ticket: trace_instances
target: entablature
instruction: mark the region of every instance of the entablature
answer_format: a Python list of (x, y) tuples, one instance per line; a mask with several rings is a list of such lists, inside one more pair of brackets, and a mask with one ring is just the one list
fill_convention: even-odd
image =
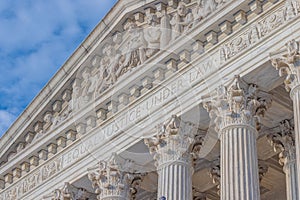
[[(6, 175), (12, 173), (12, 167), (20, 165), (24, 162), (34, 166), (39, 159), (45, 158), (45, 152), (56, 154), (55, 148), (59, 147), (64, 148), (66, 140), (71, 141), (75, 139), (75, 135), (82, 137), (92, 130), (97, 127), (102, 127), (119, 117), (122, 118), (121, 113), (128, 113), (131, 107), (144, 101), (150, 94), (160, 90), (161, 88), (175, 80), (179, 80), (189, 67), (198, 64), (198, 68), (191, 70), (183, 80), (187, 77), (194, 76), (196, 82), (190, 82), (192, 86), (202, 80), (197, 74), (200, 70), (200, 76), (211, 74), (223, 66), (227, 65), (231, 58), (237, 55), (244, 49), (248, 48), (257, 42), (261, 42), (264, 36), (268, 36), (274, 29), (283, 25), (287, 18), (280, 14), (285, 10), (283, 1), (270, 7), (263, 15), (258, 17), (268, 21), (270, 13), (275, 13), (275, 18), (278, 16), (283, 16), (282, 23), (275, 25), (263, 35), (260, 34), (255, 40), (249, 42), (249, 35), (256, 34), (253, 30), (247, 28), (251, 27), (256, 19), (255, 17), (245, 23), (245, 17), (259, 13), (253, 11), (239, 12), (241, 5), (247, 7), (249, 3), (242, 1), (237, 1), (224, 4), (224, 8), (217, 10), (217, 14), (209, 19), (205, 19), (188, 32), (188, 37), (182, 36), (175, 40), (174, 44), (170, 45), (165, 48), (169, 51), (164, 51), (154, 54), (142, 63), (138, 64), (122, 76), (117, 77), (117, 81), (107, 89), (100, 92), (100, 96), (93, 97), (74, 110), (74, 88), (80, 85), (80, 91), (84, 86), (82, 80), (85, 66), (92, 66), (96, 63), (94, 67), (101, 62), (103, 55), (97, 57), (99, 53), (93, 52), (103, 50), (102, 46), (95, 48), (89, 52), (84, 62), (77, 66), (77, 72), (72, 75), (64, 91), (70, 91), (64, 93), (61, 98), (52, 102), (52, 108), (45, 109), (45, 112), (41, 112), (44, 119), (40, 117), (38, 121), (31, 121), (32, 127), (28, 136), (28, 141), (33, 140), (32, 144), (26, 148), (27, 155), (19, 154), (13, 155), (14, 159), (1, 167), (1, 173), (7, 177)], [(51, 130), (43, 133), (43, 137), (38, 138), (33, 134), (39, 134), (39, 132), (51, 128), (53, 122), (49, 119), (51, 114), (55, 116), (55, 112), (62, 114), (63, 111), (68, 111), (69, 108), (73, 111), (69, 113), (70, 117), (64, 119), (58, 126), (54, 126)], [(240, 22), (230, 22), (233, 24), (233, 33), (229, 33), (227, 30), (223, 29), (224, 33), (220, 31), (219, 26), (215, 22), (220, 16), (223, 20), (230, 13), (235, 13), (235, 20)], [(212, 56), (218, 66), (214, 69), (208, 69), (211, 65), (207, 64)], [(236, 47), (234, 44), (243, 39), (248, 39), (248, 41), (241, 41), (244, 45)], [(174, 86), (176, 91), (182, 85), (178, 81)], [(176, 13), (175, 9), (170, 8), (170, 14)], [(210, 28), (214, 26), (216, 28), (213, 33)], [(157, 110), (162, 104), (157, 104), (155, 110)], [(189, 5), (197, 5), (193, 0)], [(144, 118), (139, 118), (134, 124), (139, 122)], [(231, 44), (235, 50), (239, 51), (231, 51)], [(270, 2), (266, 2), (265, 7), (269, 6)], [(154, 8), (149, 10), (144, 12), (151, 12)], [(243, 37), (239, 36), (240, 32), (242, 32)], [(227, 37), (222, 37), (225, 32)], [(43, 149), (44, 154), (39, 152)], [(32, 159), (33, 155), (37, 159)], [(202, 34), (207, 32), (211, 34)], [(112, 130), (117, 127), (111, 127)], [(135, 115), (139, 112), (136, 110)], [(259, 28), (255, 27), (254, 30)]]

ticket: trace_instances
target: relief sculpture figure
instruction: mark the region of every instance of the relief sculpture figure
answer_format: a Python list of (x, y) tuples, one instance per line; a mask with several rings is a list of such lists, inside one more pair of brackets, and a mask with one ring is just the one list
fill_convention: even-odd
[(146, 59), (146, 51), (145, 53), (146, 46), (146, 42), (144, 38), (144, 35), (142, 30), (137, 28), (135, 23), (133, 21), (129, 21), (129, 23), (124, 27), (127, 32), (129, 35), (129, 39), (126, 41), (125, 46), (123, 53), (124, 55), (120, 58), (119, 63), (120, 65), (118, 70), (117, 71), (117, 76), (119, 76), (127, 71), (131, 70), (137, 66), (143, 63)]
[(121, 55), (117, 54), (115, 48), (110, 44), (106, 44), (103, 50), (103, 53), (104, 55), (100, 62), (100, 68), (98, 74), (98, 83), (97, 92), (100, 93), (109, 87), (114, 83), (116, 82), (117, 78), (116, 73), (115, 73), (118, 67), (118, 63), (120, 56)]
[(196, 3), (198, 4), (196, 8), (195, 8), (193, 12), (194, 16), (195, 19), (194, 24), (195, 25), (201, 21), (202, 19), (206, 18), (206, 17), (217, 9), (217, 2), (216, 4), (215, 0), (200, 0)]
[(186, 7), (184, 3), (182, 2), (181, 2), (178, 4), (177, 11), (170, 22), (170, 23), (172, 26), (172, 40), (174, 40), (181, 35), (181, 33), (185, 32), (191, 28), (192, 28), (192, 26), (194, 19), (192, 12), (188, 9)]
[(144, 35), (145, 39), (147, 42), (148, 43), (146, 53), (147, 58), (151, 57), (152, 55), (158, 51), (160, 47), (160, 43), (161, 31), (158, 25), (158, 19), (156, 15), (151, 13), (150, 13), (146, 16), (149, 27), (144, 29)]
[(161, 14), (160, 22), (161, 32), (160, 44), (160, 48), (163, 49), (168, 45), (171, 39), (171, 30), (170, 17), (167, 13), (166, 10), (163, 10)]

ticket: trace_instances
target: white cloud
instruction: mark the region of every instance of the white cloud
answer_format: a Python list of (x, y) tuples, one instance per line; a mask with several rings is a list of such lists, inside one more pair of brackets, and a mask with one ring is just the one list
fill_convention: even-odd
[[(0, 31), (0, 110), (5, 119), (11, 119), (20, 114), (20, 113), (64, 62), (113, 5), (117, 1), (107, 0), (53, 0), (49, 1), (37, 0), (24, 0), (20, 1), (2, 0), (0, 3), (0, 22), (1, 26)], [(0, 121), (0, 134), (10, 121), (4, 122)]]
[(17, 117), (11, 113), (4, 110), (0, 110), (0, 135), (2, 135), (8, 128), (14, 120)]

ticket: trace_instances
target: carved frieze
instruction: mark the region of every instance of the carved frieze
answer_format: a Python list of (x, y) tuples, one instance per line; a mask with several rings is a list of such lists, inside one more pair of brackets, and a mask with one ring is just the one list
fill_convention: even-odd
[[(157, 13), (152, 9), (146, 9), (145, 14), (136, 13), (134, 19), (128, 18), (124, 24), (124, 33), (117, 32), (109, 39), (105, 41), (101, 49), (102, 52), (94, 52), (97, 54), (91, 62), (89, 66), (82, 70), (79, 74), (73, 85), (72, 106), (72, 110), (78, 110), (90, 100), (93, 92), (97, 96), (105, 90), (112, 86), (122, 75), (132, 70), (143, 63), (157, 52), (164, 49), (170, 42), (175, 40), (194, 27), (198, 23), (224, 4), (224, 1), (204, 0), (200, 0), (195, 4), (188, 4), (184, 2), (179, 2), (173, 9), (176, 12), (171, 12), (164, 6), (157, 6)], [(140, 23), (141, 15), (145, 16), (145, 23)]]
[[(178, 37), (177, 34), (186, 32), (194, 27), (201, 21), (209, 16), (217, 10), (222, 8), (224, 3), (229, 3), (229, 1), (200, 0), (195, 2), (188, 2), (186, 1), (167, 5), (159, 4), (156, 5), (156, 10), (142, 14), (146, 19), (146, 23), (137, 23), (138, 19), (128, 19), (124, 26), (125, 33), (121, 35), (120, 30), (115, 32), (110, 41), (105, 41), (106, 44), (101, 49), (102, 52), (95, 52), (96, 56), (83, 70), (78, 72), (78, 77), (73, 81), (72, 88), (65, 88), (61, 98), (54, 101), (53, 107), (53, 111), (46, 114), (41, 128), (36, 129), (36, 138), (41, 136), (59, 125), (69, 117), (71, 112), (79, 109), (86, 105), (86, 103), (91, 101), (94, 92), (97, 95), (107, 89), (117, 81), (119, 77), (135, 68), (151, 57), (158, 51), (163, 49), (170, 43), (170, 39)], [(243, 49), (250, 44), (254, 44), (272, 30), (291, 18), (292, 17), (284, 17), (288, 15), (294, 17), (298, 15), (298, 2), (294, 0), (288, 0), (284, 8), (278, 10), (278, 11), (251, 28), (244, 36), (226, 44), (220, 49), (221, 56), (224, 61), (235, 55), (239, 50)]]
[(56, 159), (48, 163), (29, 174), (21, 180), (15, 184), (10, 187), (2, 193), (0, 195), (0, 200), (13, 200), (18, 199), (28, 192), (32, 190), (39, 185), (48, 179), (61, 170), (61, 159)]
[(299, 8), (295, 9), (295, 5), (299, 6), (299, 2), (296, 0), (287, 0), (284, 7), (278, 9), (274, 12), (262, 18), (257, 20), (252, 26), (245, 31), (233, 39), (227, 42), (220, 48), (220, 52), (221, 62), (223, 63), (229, 59), (235, 56), (244, 50), (252, 46), (258, 42), (263, 40), (267, 36), (276, 29), (281, 26), (286, 22), (293, 19), (299, 15)]
[[(111, 86), (119, 77), (133, 69), (139, 67), (140, 64), (155, 54), (159, 43), (161, 49), (169, 43), (168, 39), (162, 39), (165, 38), (172, 38), (167, 36), (172, 32), (170, 30), (171, 26), (170, 22), (176, 14), (179, 15), (180, 10), (170, 13), (163, 9), (158, 13), (156, 17), (153, 13), (146, 15), (147, 20), (147, 26), (154, 28), (149, 30), (146, 37), (146, 31), (141, 31), (131, 30), (136, 37), (139, 40), (143, 40), (145, 46), (139, 46), (139, 41), (129, 41), (134, 38), (130, 34), (127, 38), (123, 38), (118, 33), (111, 43), (114, 49), (106, 49), (106, 52), (101, 53), (101, 57), (96, 57), (90, 65), (88, 69), (80, 72), (78, 79), (73, 82), (73, 93), (71, 94), (71, 88), (69, 88), (67, 93), (64, 93), (63, 102), (61, 110), (60, 111), (59, 106), (51, 111), (52, 117), (50, 116), (44, 119), (42, 127), (46, 127), (45, 130), (36, 129), (37, 133), (32, 133), (33, 135), (40, 133), (44, 134), (57, 126), (70, 116), (70, 113), (74, 110), (82, 108), (87, 102), (91, 101), (91, 95), (96, 92), (100, 93)], [(216, 9), (221, 8), (224, 2), (220, 1), (214, 3), (212, 0), (200, 0), (197, 5), (198, 5), (197, 9), (204, 8), (208, 9), (206, 15), (208, 15)], [(196, 18), (195, 11), (191, 6), (182, 4), (182, 8), (187, 9), (185, 16), (193, 14), (194, 20), (191, 27), (190, 24), (182, 25), (184, 30), (194, 27)], [(129, 45), (130, 49), (129, 53), (124, 54), (121, 48), (119, 49), (122, 40), (125, 42), (121, 45)], [(101, 76), (107, 79), (105, 82), (99, 83), (104, 80), (100, 78), (100, 74), (97, 70), (101, 70), (102, 74), (104, 66), (114, 68), (116, 69), (107, 69)], [(259, 37), (255, 37), (256, 30), (253, 30), (249, 37), (254, 43), (260, 39)], [(169, 32), (167, 31), (159, 33), (156, 27), (163, 27), (169, 27)], [(108, 52), (115, 55), (114, 60), (110, 57), (103, 59)], [(134, 29), (135, 25), (128, 25), (128, 32), (133, 27)], [(191, 73), (191, 79), (196, 76), (195, 73)], [(65, 102), (69, 101), (69, 106), (65, 107)], [(134, 93), (139, 95), (139, 90), (135, 90)], [(46, 173), (52, 174), (50, 170), (46, 170)], [(32, 141), (29, 137), (28, 144)], [(45, 124), (51, 124), (48, 128)], [(181, 18), (181, 22), (186, 19)], [(198, 11), (199, 16), (202, 13)], [(265, 32), (268, 34), (271, 32)], [(135, 44), (132, 42), (138, 42)]]

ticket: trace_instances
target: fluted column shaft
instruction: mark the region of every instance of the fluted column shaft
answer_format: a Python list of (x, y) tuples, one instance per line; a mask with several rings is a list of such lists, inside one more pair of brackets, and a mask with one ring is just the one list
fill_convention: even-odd
[(172, 117), (162, 125), (162, 127), (153, 138), (145, 139), (145, 143), (149, 148), (155, 160), (158, 174), (158, 199), (164, 198), (168, 200), (192, 200), (192, 177), (193, 171), (192, 156), (191, 152), (192, 148), (195, 143), (195, 136), (197, 132), (197, 128), (190, 123), (182, 122), (180, 118), (173, 114)]
[[(297, 41), (293, 39), (293, 40), (287, 42), (284, 48), (276, 52), (270, 53), (270, 57), (273, 65), (279, 72), (279, 76), (284, 76), (286, 77), (284, 81), (285, 86), (288, 92), (290, 90), (290, 96), (293, 101), (294, 119), (295, 142), (296, 152), (296, 172), (300, 170), (300, 111), (300, 45)], [(296, 176), (297, 181), (292, 181), (293, 177), (287, 180), (287, 187), (293, 188), (295, 187), (298, 192), (300, 189), (299, 185), (295, 186), (292, 186), (294, 184), (300, 183), (300, 173), (295, 174), (293, 169), (291, 169), (289, 176)], [(295, 194), (295, 191), (288, 191), (288, 195), (289, 193)], [(290, 182), (291, 180), (293, 183), (291, 186)]]
[(192, 169), (190, 164), (182, 163), (173, 163), (175, 164), (165, 165), (163, 166), (158, 169), (158, 198), (165, 196), (167, 200), (169, 199), (172, 200), (191, 200), (192, 198)]
[[(296, 168), (298, 168), (299, 169), (295, 171), (299, 171), (300, 169), (300, 126), (299, 128), (300, 124), (300, 85), (298, 85), (292, 89), (291, 92), (291, 97), (293, 101), (294, 119), (294, 124), (295, 138), (296, 156)], [(300, 173), (295, 173), (297, 174), (290, 174), (292, 175), (296, 175), (297, 177), (297, 183), (300, 183)], [(297, 186), (297, 190), (300, 190), (299, 186)]]
[(222, 200), (256, 200), (260, 199), (259, 186), (259, 176), (256, 141), (257, 135), (257, 130), (260, 127), (259, 118), (264, 116), (266, 111), (271, 105), (272, 101), (268, 95), (261, 97), (259, 95), (258, 85), (245, 83), (239, 76), (235, 76), (233, 80), (226, 86), (221, 86), (216, 90), (217, 95), (213, 100), (203, 105), (209, 112), (211, 119), (215, 124), (215, 128), (219, 135), (221, 146), (220, 165), (221, 193), (220, 195)]
[(224, 200), (254, 200), (260, 199), (259, 187), (258, 166), (257, 160), (256, 139), (256, 130), (248, 126), (238, 125), (236, 126), (230, 126), (223, 129), (220, 137), (221, 143), (221, 199)]
[(294, 160), (287, 162), (284, 167), (284, 171), (286, 175), (286, 186), (287, 200), (293, 200), (298, 199), (299, 195), (298, 194), (298, 185), (297, 174), (297, 170), (296, 161)]

